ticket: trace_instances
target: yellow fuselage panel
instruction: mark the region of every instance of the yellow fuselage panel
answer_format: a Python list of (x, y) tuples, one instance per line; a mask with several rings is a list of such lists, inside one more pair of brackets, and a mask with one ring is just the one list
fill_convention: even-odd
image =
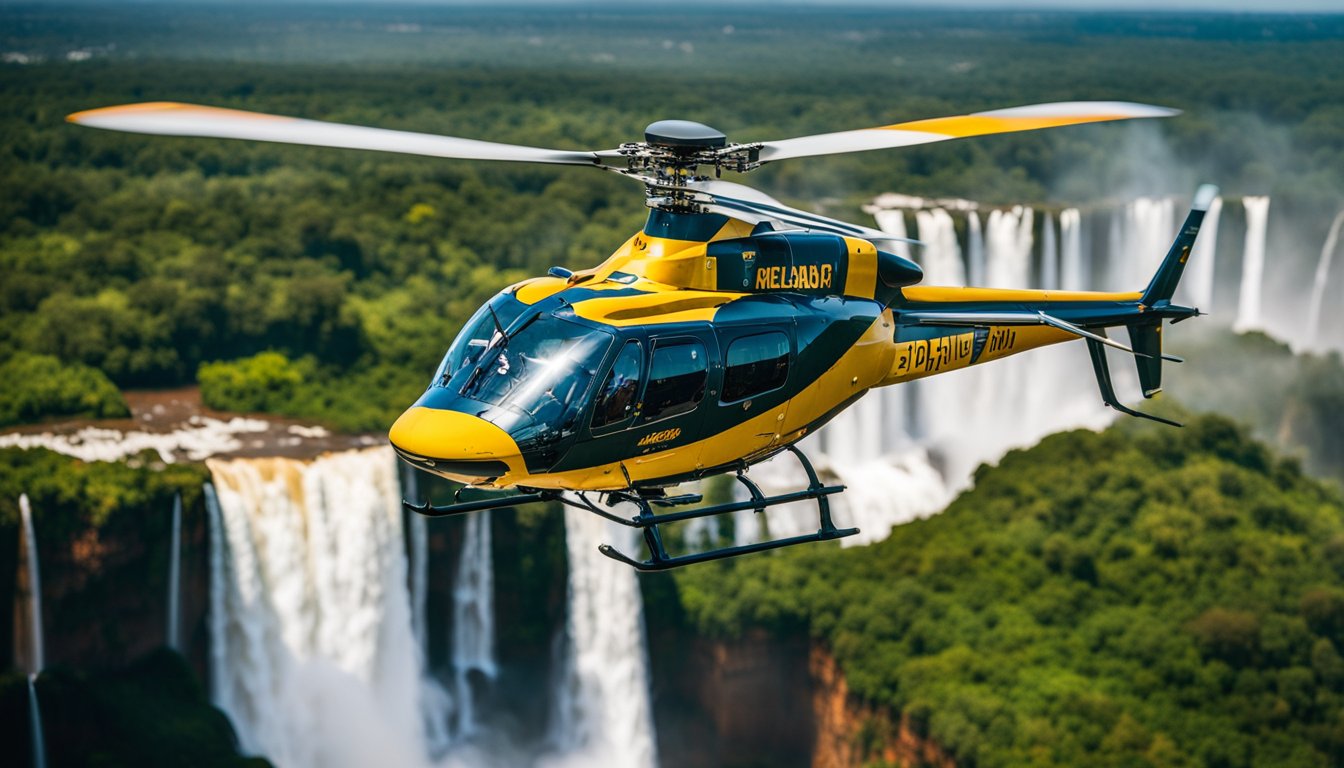
[(877, 386), (885, 386), (909, 381), (985, 363), (1032, 349), (1076, 339), (1075, 335), (1047, 326), (991, 326), (979, 357), (972, 364), (974, 333), (970, 331), (931, 339), (921, 339), (894, 343), (894, 362), (889, 372), (881, 380)]

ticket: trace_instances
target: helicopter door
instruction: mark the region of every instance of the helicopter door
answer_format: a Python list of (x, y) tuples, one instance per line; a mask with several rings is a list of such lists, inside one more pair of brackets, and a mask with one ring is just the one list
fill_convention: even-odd
[(676, 474), (695, 470), (697, 457), (688, 455), (685, 447), (701, 439), (704, 416), (701, 406), (711, 388), (711, 375), (717, 376), (714, 363), (717, 358), (717, 348), (711, 335), (689, 334), (652, 339), (648, 378), (639, 405), (639, 412), (630, 431), (633, 443), (630, 447), (636, 465), (658, 463), (656, 473)]
[(655, 473), (678, 474), (695, 470), (695, 458), (680, 449), (702, 438), (702, 405), (718, 387), (717, 347), (711, 334), (685, 333), (674, 336), (627, 340), (597, 390), (590, 425), (590, 441), (581, 449), (587, 465), (624, 460), (631, 471), (635, 465), (657, 464)]
[(725, 347), (722, 389), (716, 408), (716, 418), (725, 425), (734, 424), (753, 425), (749, 428), (737, 428), (732, 431), (732, 451), (739, 457), (772, 447), (780, 438), (779, 430), (787, 414), (789, 390), (787, 384), (793, 355), (791, 327), (780, 327), (748, 329), (721, 340)]

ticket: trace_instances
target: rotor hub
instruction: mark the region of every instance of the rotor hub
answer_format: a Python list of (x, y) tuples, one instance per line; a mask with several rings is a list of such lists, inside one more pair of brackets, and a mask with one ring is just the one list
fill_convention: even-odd
[(743, 144), (730, 143), (724, 133), (710, 126), (694, 121), (672, 119), (656, 121), (645, 128), (645, 141), (622, 144), (618, 151), (627, 161), (627, 174), (643, 181), (646, 187), (646, 202), (650, 207), (667, 210), (695, 211), (700, 207), (687, 184), (709, 177), (698, 174), (701, 166), (713, 166), (715, 178), (725, 169), (743, 174), (760, 166), (759, 155), (761, 143)]
[(645, 130), (645, 142), (652, 146), (691, 151), (724, 148), (727, 144), (727, 136), (716, 129), (698, 122), (682, 120), (662, 120), (649, 124)]

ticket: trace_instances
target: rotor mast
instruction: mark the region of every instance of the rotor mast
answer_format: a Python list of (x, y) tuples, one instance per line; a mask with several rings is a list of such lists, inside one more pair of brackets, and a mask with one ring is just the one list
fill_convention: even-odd
[(697, 175), (700, 166), (713, 166), (715, 179), (719, 177), (724, 169), (744, 174), (761, 166), (760, 153), (763, 143), (729, 143), (724, 133), (701, 123), (683, 120), (663, 120), (649, 124), (645, 130), (645, 141), (624, 143), (615, 151), (627, 161), (626, 174), (642, 181), (646, 189), (646, 205), (654, 209), (681, 212), (703, 212), (704, 206), (688, 186), (692, 182), (705, 180), (710, 177)]

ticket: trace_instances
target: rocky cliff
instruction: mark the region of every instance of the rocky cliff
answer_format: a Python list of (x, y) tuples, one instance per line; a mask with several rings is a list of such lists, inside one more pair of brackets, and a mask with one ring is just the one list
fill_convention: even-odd
[(912, 768), (919, 766), (935, 766), (939, 768), (955, 768), (955, 761), (934, 742), (920, 735), (907, 714), (896, 719), (886, 710), (861, 701), (851, 694), (843, 673), (834, 659), (825, 649), (814, 645), (809, 660), (809, 670), (813, 686), (812, 705), (814, 740), (811, 768), (851, 768), (875, 763)]

